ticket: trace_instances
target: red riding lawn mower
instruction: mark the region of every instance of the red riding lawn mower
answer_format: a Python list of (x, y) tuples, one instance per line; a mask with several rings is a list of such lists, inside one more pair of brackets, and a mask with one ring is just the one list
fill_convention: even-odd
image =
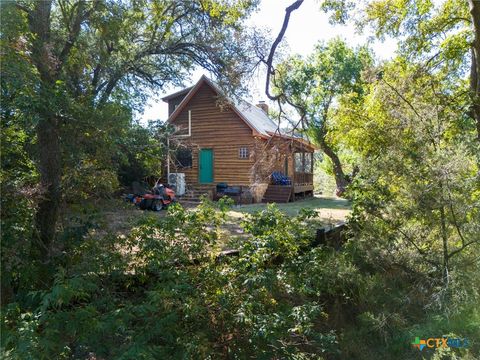
[(125, 198), (126, 201), (134, 203), (137, 207), (143, 210), (161, 211), (162, 209), (166, 209), (170, 204), (175, 202), (176, 198), (174, 190), (168, 185), (157, 183), (151, 190), (142, 194), (128, 194)]

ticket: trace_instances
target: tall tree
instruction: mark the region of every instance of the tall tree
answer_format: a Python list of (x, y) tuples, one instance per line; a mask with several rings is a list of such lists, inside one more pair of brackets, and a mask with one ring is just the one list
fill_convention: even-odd
[(411, 60), (420, 62), (428, 68), (434, 71), (443, 71), (458, 75), (469, 74), (470, 85), (471, 106), (464, 110), (474, 121), (477, 137), (480, 142), (480, 79), (478, 75), (480, 67), (480, 2), (476, 0), (446, 0), (439, 2), (435, 2), (428, 0), (386, 0), (374, 0), (367, 2), (363, 18), (358, 22), (362, 26), (372, 26), (378, 37), (393, 36), (400, 44), (399, 50), (402, 55)]
[(73, 107), (84, 106), (94, 110), (101, 109), (112, 100), (135, 107), (148, 87), (157, 90), (166, 84), (179, 84), (195, 66), (202, 66), (221, 78), (227, 76), (238, 81), (244, 72), (249, 70), (250, 58), (248, 49), (240, 34), (243, 30), (241, 22), (257, 4), (256, 0), (227, 2), (219, 1), (149, 1), (121, 2), (101, 0), (89, 1), (48, 0), (44, 1), (7, 3), (1, 5), (9, 13), (22, 14), (21, 20), (27, 27), (15, 38), (10, 39), (9, 48), (14, 49), (19, 57), (32, 64), (37, 75), (32, 102), (36, 119), (35, 133), (37, 138), (38, 164), (42, 194), (36, 215), (36, 235), (34, 241), (34, 249), (41, 261), (47, 263), (56, 228), (62, 191), (62, 130), (65, 124), (75, 122)]
[(332, 160), (338, 195), (344, 194), (348, 182), (336, 147), (329, 136), (329, 131), (334, 125), (334, 120), (340, 99), (345, 96), (353, 96), (357, 101), (361, 101), (363, 90), (362, 71), (372, 64), (372, 59), (367, 48), (352, 49), (347, 46), (345, 42), (339, 39), (335, 39), (326, 44), (318, 44), (311, 55), (305, 58), (295, 56), (280, 64), (272, 81), (276, 93), (281, 95), (285, 102), (292, 105), (304, 121), (304, 125), (310, 136), (320, 147), (323, 152)]
[(478, 254), (480, 224), (479, 197), (475, 195), (479, 192), (478, 168), (472, 151), (475, 146), (473, 133), (464, 131), (466, 115), (460, 111), (470, 99), (463, 80), (441, 73), (432, 75), (422, 67), (400, 58), (384, 65), (384, 70), (371, 85), (371, 89), (364, 102), (357, 107), (350, 106), (338, 129), (346, 146), (358, 153), (361, 160), (359, 178), (353, 187), (354, 209), (352, 224), (358, 237), (369, 248), (376, 248), (386, 252), (382, 261), (401, 264), (410, 268), (418, 267), (430, 272), (448, 288), (452, 270), (462, 267), (462, 258), (472, 262)]

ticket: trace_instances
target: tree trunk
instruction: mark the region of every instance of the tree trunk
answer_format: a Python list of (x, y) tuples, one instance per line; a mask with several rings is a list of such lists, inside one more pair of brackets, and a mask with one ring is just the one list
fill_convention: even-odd
[(473, 101), (472, 108), (473, 117), (476, 123), (478, 141), (480, 141), (480, 1), (476, 0), (469, 0), (470, 12), (472, 19), (474, 38), (472, 45), (472, 63), (470, 75), (470, 83)]
[(336, 184), (336, 195), (340, 197), (344, 195), (346, 188), (349, 183), (344, 173), (341, 162), (338, 156), (332, 148), (328, 145), (323, 138), (320, 142), (320, 146), (322, 150), (331, 160), (333, 164), (333, 168)]
[(61, 156), (58, 123), (58, 119), (53, 116), (46, 116), (40, 120), (36, 128), (38, 147), (39, 162), (38, 167), (40, 174), (40, 181), (42, 197), (39, 202), (35, 220), (36, 232), (32, 250), (34, 251), (41, 264), (47, 267), (50, 260), (51, 245), (55, 237), (56, 226), (59, 214), (59, 210), (61, 194)]
[[(31, 249), (33, 257), (39, 265), (37, 274), (38, 282), (49, 282), (48, 270), (51, 257), (51, 247), (55, 237), (56, 226), (58, 218), (61, 193), (61, 175), (59, 127), (58, 119), (50, 105), (41, 104), (38, 109), (38, 114), (40, 118), (36, 127), (38, 158), (37, 166), (40, 176), (40, 185), (41, 195), (35, 217), (35, 229)], [(32, 60), (38, 71), (42, 83), (36, 96), (46, 102), (54, 100), (55, 95), (53, 91), (60, 66), (57, 58), (52, 51), (50, 26), (51, 20), (52, 0), (36, 1), (34, 8), (28, 12), (28, 17), (30, 29), (34, 37), (31, 54)]]

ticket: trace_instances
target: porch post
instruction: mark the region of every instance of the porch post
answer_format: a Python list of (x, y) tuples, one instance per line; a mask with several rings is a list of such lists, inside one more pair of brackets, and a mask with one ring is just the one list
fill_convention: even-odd
[(295, 156), (296, 158), (295, 153), (295, 151), (293, 151), (292, 154), (293, 171), (292, 181), (292, 185), (295, 186), (296, 181), (295, 179), (296, 175), (296, 171)]
[(167, 137), (167, 177), (166, 181), (168, 185), (169, 180), (170, 170), (170, 144), (168, 134)]
[(314, 161), (313, 156), (313, 152), (310, 153), (311, 162), (310, 160), (311, 170), (311, 174), (313, 175), (314, 168), (313, 163), (313, 159)]
[(305, 161), (305, 154), (306, 156), (305, 150), (303, 150), (302, 155), (302, 165), (303, 175), (304, 173), (303, 178), (303, 183), (305, 183), (305, 174), (306, 170)]
[(294, 203), (295, 200), (295, 190), (296, 178), (296, 174), (295, 153), (295, 149), (293, 149), (292, 152), (293, 173), (292, 180), (291, 198)]

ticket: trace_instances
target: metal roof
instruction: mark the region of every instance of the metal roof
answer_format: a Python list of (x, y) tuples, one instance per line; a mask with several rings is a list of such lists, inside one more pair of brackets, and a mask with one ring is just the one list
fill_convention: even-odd
[(272, 121), (265, 111), (258, 107), (244, 100), (239, 100), (241, 101), (232, 102), (232, 104), (243, 116), (250, 124), (253, 127), (261, 134), (268, 135), (268, 132), (275, 132), (278, 126)]
[(190, 87), (185, 88), (176, 92), (166, 96), (161, 99), (166, 102), (172, 98), (188, 93), (193, 87), (194, 86), (190, 86)]

